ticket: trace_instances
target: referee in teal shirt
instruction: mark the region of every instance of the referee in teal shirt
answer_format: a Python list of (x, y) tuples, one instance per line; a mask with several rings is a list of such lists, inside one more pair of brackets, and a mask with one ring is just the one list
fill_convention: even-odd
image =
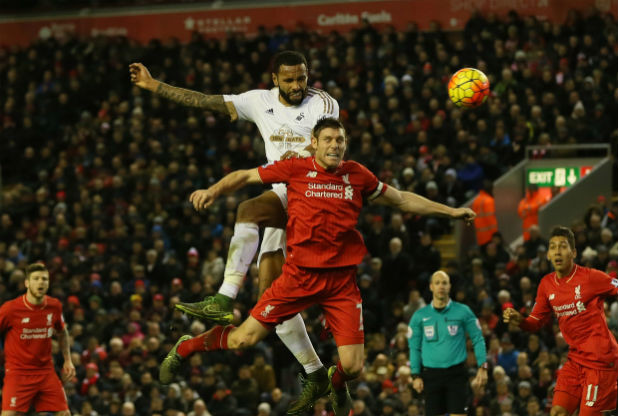
[(413, 388), (419, 393), (425, 390), (425, 416), (443, 415), (447, 413), (452, 416), (466, 416), (468, 375), (465, 363), (467, 357), (466, 334), (471, 338), (478, 366), (476, 377), (472, 382), (473, 386), (485, 386), (487, 378), (486, 348), (478, 320), (469, 307), (463, 304), (450, 300), (449, 295), (451, 287), (449, 275), (442, 271), (437, 271), (431, 276), (430, 287), (433, 297), (431, 304), (419, 310), (413, 315), (409, 325), (410, 362), (413, 380)]

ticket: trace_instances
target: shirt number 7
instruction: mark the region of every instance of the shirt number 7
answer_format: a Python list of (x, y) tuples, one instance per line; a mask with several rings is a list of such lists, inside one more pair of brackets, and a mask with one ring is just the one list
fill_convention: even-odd
[(356, 308), (359, 309), (359, 315), (360, 313), (359, 320), (360, 323), (358, 331), (363, 331), (364, 329), (363, 320), (362, 307), (362, 303), (358, 303), (357, 305), (356, 303)]

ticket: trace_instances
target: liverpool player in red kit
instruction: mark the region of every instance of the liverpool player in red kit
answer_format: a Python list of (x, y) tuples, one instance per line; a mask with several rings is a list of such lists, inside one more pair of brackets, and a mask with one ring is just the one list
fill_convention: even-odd
[(613, 279), (601, 271), (580, 266), (573, 262), (576, 255), (574, 235), (570, 229), (563, 227), (557, 227), (552, 231), (547, 255), (555, 270), (541, 280), (537, 293), (536, 302), (530, 315), (524, 319), (520, 313), (511, 308), (504, 310), (503, 317), (505, 322), (514, 324), (527, 331), (537, 331), (551, 320), (552, 314), (556, 316), (562, 334), (569, 347), (568, 359), (559, 372), (553, 398), (551, 416), (562, 416), (571, 415), (579, 408), (579, 416), (601, 415), (616, 408), (617, 398), (618, 360), (618, 344), (608, 328), (604, 312), (604, 297), (618, 295), (618, 279)]
[(27, 266), (25, 284), (27, 293), (0, 306), (0, 331), (5, 334), (4, 350), (5, 356), (5, 375), (2, 393), (2, 416), (11, 416), (28, 412), (32, 404), (36, 412), (53, 412), (57, 415), (70, 415), (66, 396), (61, 382), (54, 370), (51, 351), (52, 347), (51, 337), (56, 333), (64, 359), (62, 374), (64, 382), (75, 377), (75, 369), (70, 357), (69, 337), (62, 314), (62, 305), (59, 300), (46, 295), (49, 287), (49, 274), (44, 265), (36, 263)]
[(265, 337), (274, 326), (314, 304), (321, 305), (328, 325), (338, 346), (339, 362), (328, 370), (331, 383), (331, 400), (336, 415), (347, 415), (352, 404), (345, 382), (356, 377), (363, 369), (364, 341), (361, 295), (356, 283), (356, 268), (367, 253), (361, 235), (355, 228), (364, 198), (395, 207), (403, 211), (426, 215), (440, 215), (472, 221), (475, 215), (472, 210), (465, 208), (452, 208), (426, 199), (410, 192), (403, 192), (382, 183), (365, 167), (353, 161), (343, 161), (347, 143), (343, 126), (336, 119), (326, 118), (316, 124), (312, 133), (312, 145), (316, 151), (314, 157), (273, 162), (256, 169), (233, 172), (208, 189), (194, 192), (190, 199), (196, 209), (206, 209), (220, 194), (232, 192), (248, 184), (285, 182), (288, 186), (287, 257), (282, 274), (262, 296), (247, 319), (237, 328), (230, 326), (217, 326), (195, 338), (183, 336), (161, 364), (160, 379), (163, 383), (171, 382), (180, 367), (182, 359), (197, 351), (247, 348)]

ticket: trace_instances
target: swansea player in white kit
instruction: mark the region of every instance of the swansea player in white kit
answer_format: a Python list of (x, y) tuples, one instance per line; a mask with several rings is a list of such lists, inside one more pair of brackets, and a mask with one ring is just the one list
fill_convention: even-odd
[[(301, 53), (286, 50), (276, 55), (273, 65), (272, 79), (275, 87), (269, 90), (253, 90), (237, 95), (208, 95), (168, 85), (154, 79), (142, 64), (136, 63), (130, 65), (131, 80), (134, 84), (184, 105), (228, 114), (232, 120), (241, 119), (255, 122), (265, 142), (266, 155), (269, 162), (296, 156), (309, 156), (311, 132), (317, 121), (325, 117), (339, 118), (339, 104), (324, 91), (307, 87), (308, 73), (306, 59)], [(259, 271), (259, 296), (263, 293), (280, 274), (284, 260), (287, 199), (285, 184), (275, 184), (272, 190), (239, 205), (234, 233), (230, 243), (224, 278), (218, 294), (196, 303), (179, 303), (176, 307), (190, 315), (222, 324), (230, 324), (232, 317), (232, 301), (237, 295), (259, 245), (259, 227), (266, 227), (258, 259)], [(309, 339), (301, 316), (297, 315), (276, 327), (276, 331), (281, 340), (303, 366), (307, 374), (299, 400), (290, 407), (288, 414), (302, 414), (317, 398), (328, 393), (328, 379), (327, 374)]]

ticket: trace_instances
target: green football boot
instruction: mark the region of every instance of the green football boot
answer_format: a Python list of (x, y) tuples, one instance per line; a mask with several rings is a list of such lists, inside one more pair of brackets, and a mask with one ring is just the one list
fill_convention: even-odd
[(331, 366), (328, 371), (328, 373), (330, 392), (329, 397), (335, 416), (348, 416), (352, 408), (352, 400), (346, 383), (345, 388), (337, 393), (332, 385), (332, 377), (336, 370), (337, 366)]
[(204, 320), (213, 322), (220, 325), (228, 325), (232, 322), (233, 316), (233, 307), (232, 303), (233, 299), (221, 294), (215, 294), (217, 295), (205, 297), (203, 301), (192, 303), (179, 302), (175, 307), (188, 315)]
[(178, 340), (174, 346), (167, 355), (164, 359), (160, 366), (159, 375), (159, 381), (165, 385), (169, 384), (173, 381), (177, 374), (181, 366), (183, 359), (177, 352), (177, 348), (182, 342), (192, 338), (192, 336), (188, 335), (182, 335)]
[(312, 373), (308, 374), (306, 378), (301, 375), (302, 390), (298, 399), (291, 404), (287, 411), (287, 415), (303, 415), (311, 409), (319, 398), (324, 397), (329, 394), (330, 387), (330, 383), (326, 369), (322, 367), (322, 368)]

